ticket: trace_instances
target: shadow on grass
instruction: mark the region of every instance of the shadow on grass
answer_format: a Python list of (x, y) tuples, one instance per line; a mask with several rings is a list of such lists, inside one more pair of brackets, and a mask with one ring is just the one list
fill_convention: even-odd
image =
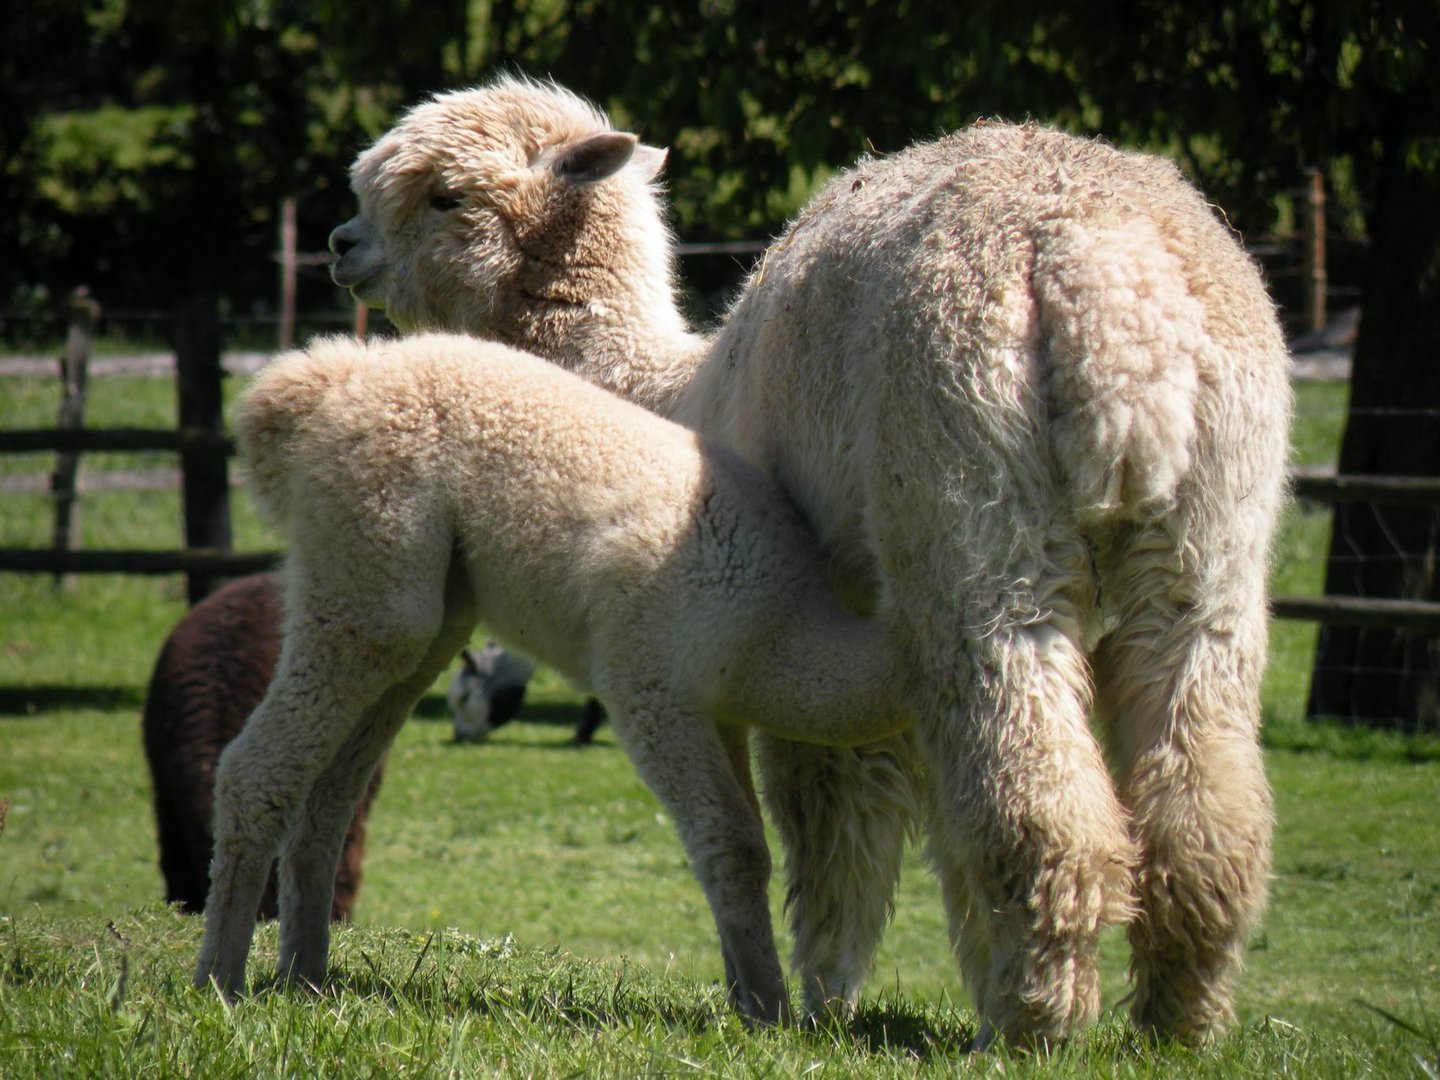
[[(83, 711), (140, 713), (144, 707), (146, 688), (132, 686), (102, 686), (35, 684), (16, 687), (0, 687), (0, 719), (24, 719), (53, 713)], [(530, 724), (566, 729), (573, 734), (585, 716), (585, 706), (580, 703), (546, 703), (524, 707), (517, 718)], [(413, 711), (412, 718), (424, 722), (449, 722), (451, 718), (445, 697), (438, 693), (431, 693), (422, 698)], [(515, 740), (508, 739), (508, 745), (535, 748), (574, 749), (575, 743), (568, 741)], [(613, 746), (610, 742), (597, 742), (596, 745)]]
[[(524, 723), (575, 728), (585, 716), (586, 708), (583, 703), (549, 702), (541, 704), (528, 704), (522, 707), (515, 719)], [(413, 713), (414, 718), (425, 720), (450, 720), (450, 714), (445, 697), (437, 692), (425, 696), (417, 705)]]
[[(604, 982), (569, 976), (562, 981), (537, 972), (532, 978), (503, 968), (465, 974), (452, 970), (437, 974), (432, 969), (416, 980), (413, 969), (408, 979), (395, 979), (374, 967), (370, 970), (331, 971), (318, 995), (325, 998), (345, 994), (378, 998), (397, 1011), (418, 1006), (448, 1015), (464, 1012), (484, 1017), (522, 1017), (531, 1024), (547, 1027), (565, 1026), (586, 1031), (651, 1024), (695, 1034), (711, 1029), (719, 1020), (715, 1006), (704, 998), (656, 1000), (627, 986), (623, 977)], [(255, 981), (251, 993), (318, 993), (312, 987), (296, 987), (275, 977)]]
[[(543, 965), (531, 973), (519, 972), (497, 959), (480, 971), (438, 970), (425, 962), (428, 940), (406, 977), (392, 977), (362, 952), (368, 971), (351, 965), (345, 971), (332, 970), (319, 994), (324, 997), (348, 994), (378, 998), (399, 1011), (416, 1006), (450, 1015), (465, 1012), (484, 1017), (513, 1017), (544, 1028), (566, 1027), (587, 1033), (605, 1029), (656, 1026), (694, 1036), (736, 1020), (714, 987), (671, 988), (631, 982), (627, 975), (610, 971), (545, 970)], [(964, 1059), (977, 1031), (973, 1019), (955, 1009), (938, 1009), (887, 1000), (866, 1004), (854, 1019), (816, 1025), (802, 1023), (786, 1029), (790, 1036), (822, 1046), (868, 1056), (903, 1057), (916, 1062), (929, 1058)], [(256, 993), (297, 992), (292, 985), (272, 977), (254, 984)]]
[(1391, 729), (1348, 723), (1332, 718), (1298, 720), (1278, 717), (1267, 709), (1263, 717), (1262, 738), (1266, 751), (1283, 751), (1299, 754), (1323, 754), (1339, 760), (1362, 762), (1385, 761), (1425, 764), (1440, 763), (1440, 733), (1408, 733)]
[(526, 722), (574, 727), (586, 716), (586, 706), (582, 703), (546, 703), (523, 706), (516, 719)]
[(103, 711), (138, 711), (143, 705), (144, 691), (135, 687), (66, 686), (49, 684), (38, 684), (24, 687), (0, 687), (0, 718), (24, 718), (54, 712), (86, 710)]
[[(593, 748), (617, 749), (619, 744), (601, 736), (593, 729), (589, 741), (577, 742), (580, 730), (590, 719), (588, 707), (585, 703), (546, 702), (524, 705), (514, 719), (515, 723), (504, 725), (490, 738), (467, 741), (454, 741), (449, 745), (469, 751), (486, 747), (491, 753), (501, 748), (552, 750), (581, 750)], [(559, 739), (522, 737), (518, 732), (534, 727), (555, 728), (565, 732), (568, 737)], [(449, 714), (442, 701), (439, 718), (449, 720)], [(608, 718), (600, 722), (602, 731), (608, 722)]]
[[(81, 710), (139, 712), (144, 706), (146, 689), (139, 687), (71, 686), (48, 684), (39, 684), (25, 687), (0, 687), (0, 717), (26, 717), (44, 713)], [(426, 696), (415, 708), (414, 717), (424, 720), (449, 720), (449, 713), (444, 697), (436, 693)]]
[(977, 1029), (973, 1019), (952, 1008), (929, 1008), (887, 996), (862, 1005), (858, 1013), (847, 1021), (837, 1020), (808, 1027), (815, 1040), (870, 1055), (899, 1055), (918, 1061), (937, 1055), (943, 1058), (962, 1059), (969, 1053)]

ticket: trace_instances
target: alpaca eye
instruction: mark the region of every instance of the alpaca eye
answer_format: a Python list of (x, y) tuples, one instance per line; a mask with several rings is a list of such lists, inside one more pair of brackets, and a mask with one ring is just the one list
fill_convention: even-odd
[(460, 197), (455, 195), (442, 194), (434, 196), (430, 199), (430, 207), (435, 210), (442, 212), (447, 212), (455, 209), (460, 206), (462, 201)]

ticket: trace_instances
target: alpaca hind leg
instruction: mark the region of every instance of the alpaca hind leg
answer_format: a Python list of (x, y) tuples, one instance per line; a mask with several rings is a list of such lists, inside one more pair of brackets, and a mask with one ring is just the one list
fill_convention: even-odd
[(300, 829), (303, 847), (311, 825), (300, 814), (314, 781), (352, 739), (365, 709), (413, 670), (424, 647), (414, 636), (364, 616), (330, 612), (328, 618), (302, 613), (288, 631), (275, 681), (242, 732), (221, 757), (215, 784), (215, 847), (205, 935), (194, 981), (200, 987), (212, 978), (226, 993), (241, 993), (257, 908), (273, 860), (292, 829)]
[(728, 755), (734, 776), (746, 794), (747, 799), (757, 816), (761, 815), (761, 806), (754, 782), (754, 776), (751, 759), (750, 732), (749, 728), (738, 726), (717, 727), (717, 736), (721, 741)]
[(335, 873), (355, 806), (363, 797), (375, 768), (418, 701), (464, 646), (478, 616), (456, 564), (450, 570), (441, 629), (411, 675), (390, 688), (377, 703), (367, 709), (350, 742), (337, 754), (311, 787), (300, 819), (306, 827), (291, 830), (280, 856), (281, 921), (279, 967), (282, 977), (317, 986), (326, 975)]
[(1126, 823), (1098, 747), (1088, 728), (1088, 681), (1083, 659), (1068, 627), (1042, 623), (993, 630), (972, 641), (947, 669), (931, 673), (932, 700), (922, 708), (918, 734), (933, 775), (929, 854), (942, 884), (955, 951), (982, 1022), (981, 1044), (995, 1032), (1013, 1042), (1043, 1044), (1062, 1039), (1096, 1018), (1099, 1009), (1098, 936), (1102, 925), (1122, 921), (1130, 914), (1132, 849)]
[[(281, 849), (279, 865), (280, 937), (278, 970), (282, 978), (299, 984), (320, 985), (324, 980), (328, 960), (335, 875), (349, 824), (376, 766), (419, 697), (411, 681), (386, 693), (379, 703), (367, 710), (354, 742), (343, 749), (315, 781), (301, 811), (296, 828), (292, 829)], [(444, 670), (432, 671), (420, 693)]]
[(194, 977), (198, 987), (212, 980), (228, 995), (244, 992), (245, 970), (259, 904), (279, 845), (295, 825), (306, 792), (331, 755), (348, 735), (359, 711), (347, 711), (343, 700), (322, 708), (309, 684), (320, 668), (311, 666), (301, 677), (282, 670), (245, 728), (220, 757), (215, 780), (214, 847), (204, 940)]
[[(267, 882), (276, 849), (289, 826), (298, 800), (296, 793), (311, 781), (310, 761), (278, 752), (246, 731), (234, 740), (222, 755), (216, 772), (214, 831), (215, 835), (203, 942), (193, 981), (200, 988), (213, 981), (228, 997), (245, 992), (245, 974), (259, 903)], [(263, 724), (269, 715), (292, 716), (296, 703), (290, 686), (278, 679), (251, 719), (251, 727)]]
[(1124, 802), (1133, 816), (1142, 851), (1138, 880), (1140, 915), (1130, 930), (1135, 991), (1131, 1012), (1140, 1029), (1200, 1044), (1219, 1032), (1232, 1017), (1231, 995), (1246, 938), (1263, 910), (1269, 873), (1272, 806), (1259, 743), (1259, 683), (1267, 644), (1263, 591), (1258, 569), (1248, 580), (1188, 581), (1174, 569), (1180, 562), (1170, 552), (1150, 559), (1137, 542), (1127, 569), (1111, 587), (1120, 621), (1096, 652), (1096, 673), (1103, 719)]
[(789, 1016), (788, 1002), (773, 932), (767, 890), (772, 866), (762, 824), (747, 783), (736, 775), (730, 750), (713, 725), (698, 717), (679, 717), (665, 703), (637, 708), (624, 702), (624, 695), (607, 695), (613, 727), (644, 781), (670, 813), (717, 924), (730, 999), (740, 1015), (753, 1022), (775, 1023)]
[(851, 1012), (857, 1003), (884, 929), (892, 912), (907, 837), (913, 834), (920, 816), (913, 743), (905, 736), (862, 749), (839, 749), (796, 743), (757, 732), (756, 743), (766, 805), (784, 846), (787, 889), (786, 909), (795, 939), (794, 969), (801, 977), (805, 1012), (810, 1016)]

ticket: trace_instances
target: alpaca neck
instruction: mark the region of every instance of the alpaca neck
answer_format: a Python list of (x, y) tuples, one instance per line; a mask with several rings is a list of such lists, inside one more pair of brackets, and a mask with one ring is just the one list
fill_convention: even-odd
[(678, 397), (691, 383), (707, 351), (706, 338), (691, 331), (678, 312), (672, 308), (665, 311), (674, 318), (645, 321), (635, 316), (610, 315), (594, 322), (579, 343), (580, 356), (573, 357), (579, 371), (596, 384), (651, 411), (667, 417), (673, 414)]
[(677, 306), (668, 274), (632, 274), (628, 281), (619, 273), (612, 273), (563, 303), (545, 299), (529, 302), (514, 327), (513, 344), (543, 356), (611, 392), (661, 415), (670, 415), (680, 394), (691, 383), (705, 356), (709, 341), (689, 328)]

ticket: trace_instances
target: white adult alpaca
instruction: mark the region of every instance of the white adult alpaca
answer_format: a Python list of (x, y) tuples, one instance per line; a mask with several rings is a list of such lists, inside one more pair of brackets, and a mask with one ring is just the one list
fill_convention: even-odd
[[(664, 158), (558, 87), (507, 79), (421, 104), (357, 160), (351, 174), (361, 211), (332, 234), (335, 279), (404, 328), (444, 327), (512, 342), (735, 447), (778, 480), (824, 543), (836, 582), (859, 610), (879, 610), (896, 635), (920, 711), (914, 739), (846, 752), (758, 739), (766, 801), (786, 846), (789, 902), (807, 1009), (854, 1003), (890, 908), (904, 840), (923, 795), (929, 854), (941, 883), (961, 970), (990, 1036), (1053, 1039), (1095, 1018), (1099, 1005), (1095, 940), (1102, 924), (1132, 918), (1133, 1017), (1141, 1028), (1202, 1042), (1232, 1018), (1232, 982), (1265, 899), (1273, 814), (1258, 745), (1258, 689), (1266, 651), (1265, 571), (1282, 485), (1289, 407), (1286, 351), (1258, 272), (1201, 197), (1168, 162), (1035, 127), (983, 124), (837, 175), (765, 254), (722, 328), (710, 339), (689, 332), (673, 301), (671, 245), (651, 183)], [(1092, 707), (1110, 758), (1109, 771), (1089, 724)]]
[(614, 729), (643, 777), (672, 816), (716, 919), (731, 999), (748, 1018), (775, 1022), (788, 1008), (768, 907), (769, 856), (746, 757), (744, 724), (843, 746), (895, 733), (903, 713), (894, 653), (878, 623), (845, 612), (829, 587), (814, 541), (777, 489), (739, 456), (528, 354), (463, 336), (429, 335), (369, 346), (335, 339), (272, 361), (248, 389), (234, 423), (254, 496), (288, 539), (285, 636), (275, 677), (262, 703), (222, 756), (215, 780), (215, 854), (196, 984), (242, 992), (260, 892), (278, 850), (280, 857), (280, 975), (317, 984), (326, 975), (331, 889), (345, 827), (376, 763), (415, 703), (464, 644), (479, 618), (498, 637), (531, 653), (606, 701)]

